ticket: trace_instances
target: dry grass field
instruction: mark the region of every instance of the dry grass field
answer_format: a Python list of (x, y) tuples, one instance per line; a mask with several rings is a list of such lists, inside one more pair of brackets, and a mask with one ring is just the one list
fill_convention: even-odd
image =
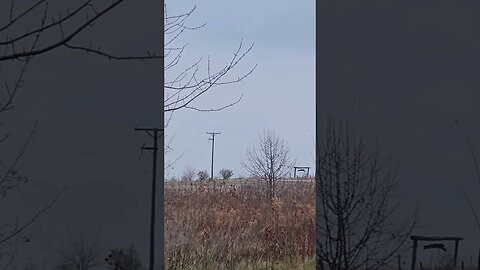
[(315, 269), (314, 257), (315, 251), (315, 214), (314, 185), (313, 181), (296, 182), (288, 181), (282, 184), (282, 189), (277, 198), (270, 200), (264, 195), (264, 182), (252, 180), (232, 180), (228, 181), (216, 180), (215, 182), (209, 181), (180, 182), (166, 183), (165, 188), (165, 235), (166, 269), (173, 269), (279, 269)]

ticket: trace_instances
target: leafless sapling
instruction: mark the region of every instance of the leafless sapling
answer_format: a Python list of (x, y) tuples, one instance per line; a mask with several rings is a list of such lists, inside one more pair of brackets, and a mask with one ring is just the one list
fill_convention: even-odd
[(183, 174), (181, 178), (182, 181), (193, 181), (196, 173), (195, 171), (196, 170), (191, 167), (187, 167), (183, 173)]
[(221, 169), (219, 172), (219, 173), (222, 177), (225, 181), (226, 180), (230, 179), (233, 175), (233, 171), (230, 169)]
[(393, 166), (389, 160), (382, 161), (378, 148), (368, 149), (363, 142), (350, 132), (348, 124), (336, 126), (334, 120), (328, 119), (325, 128), (318, 133), (316, 178), (317, 254), (317, 264), (323, 269), (337, 270), (380, 269), (390, 264), (398, 254), (405, 251), (409, 236), (415, 225), (415, 215), (404, 220), (398, 217), (398, 205), (395, 200), (398, 183), (396, 178), (397, 166)]
[(258, 141), (247, 150), (246, 157), (246, 161), (241, 164), (252, 177), (263, 180), (267, 186), (267, 196), (271, 199), (277, 196), (278, 190), (282, 187), (281, 180), (289, 176), (293, 168), (294, 162), (291, 157), (290, 145), (282, 138), (278, 136), (271, 130), (264, 130), (263, 133), (258, 135)]
[(60, 262), (56, 265), (55, 270), (92, 270), (101, 265), (100, 254), (95, 243), (86, 242), (88, 241), (83, 237), (76, 239), (71, 239), (70, 246), (68, 250), (61, 253), (62, 256)]

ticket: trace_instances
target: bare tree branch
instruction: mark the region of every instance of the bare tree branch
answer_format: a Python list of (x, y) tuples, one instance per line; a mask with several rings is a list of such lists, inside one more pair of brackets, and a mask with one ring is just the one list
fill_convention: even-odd
[(93, 49), (89, 47), (76, 46), (65, 43), (64, 46), (70, 49), (83, 51), (89, 53), (91, 53), (106, 57), (110, 60), (144, 60), (161, 59), (164, 57), (163, 56), (152, 54), (151, 52), (147, 51), (145, 55), (133, 55), (125, 56), (115, 55), (103, 51), (99, 48), (95, 49)]
[[(232, 84), (240, 82), (252, 74), (256, 67), (256, 65), (243, 75), (239, 76), (235, 79), (225, 79), (232, 71), (244, 58), (253, 49), (253, 44), (242, 53), (243, 40), (242, 40), (229, 63), (224, 66), (217, 71), (213, 73), (210, 64), (210, 60), (208, 57), (205, 69), (207, 74), (203, 78), (200, 74), (200, 67), (203, 57), (176, 74), (172, 79), (165, 80), (164, 87), (165, 91), (164, 112), (169, 112), (179, 110), (183, 108), (198, 111), (207, 112), (220, 111), (232, 106), (238, 102), (231, 102), (227, 105), (209, 109), (202, 109), (192, 103), (207, 92), (218, 86)], [(207, 24), (191, 27), (186, 23), (196, 9), (195, 5), (190, 11), (176, 16), (169, 16), (165, 6), (165, 31), (164, 29), (165, 42), (164, 49), (166, 58), (168, 57), (172, 59), (167, 59), (164, 69), (167, 79), (169, 76), (169, 72), (177, 72), (172, 69), (179, 64), (187, 44), (180, 46), (170, 46), (187, 30), (198, 30)]]
[(477, 215), (473, 205), (470, 200), (467, 194), (466, 194), (465, 190), (462, 190), (464, 196), (470, 208), (470, 210), (475, 219), (477, 226), (479, 229), (480, 231), (480, 221)]
[(13, 17), (13, 6), (14, 0), (11, 0), (10, 9), (10, 19), (8, 23), (0, 28), (0, 33), (10, 27), (22, 18), (31, 12), (41, 4), (45, 2), (46, 2), (46, 0), (42, 0), (38, 1), (23, 12), (18, 15), (19, 16)]
[[(143, 55), (118, 55), (102, 50), (97, 46), (91, 45), (87, 46), (72, 44), (72, 41), (81, 33), (92, 25), (126, 0), (116, 0), (100, 8), (97, 5), (98, 1), (90, 0), (83, 0), (78, 7), (71, 12), (67, 8), (67, 15), (62, 17), (61, 15), (56, 18), (52, 18), (51, 22), (47, 23), (48, 13), (48, 4), (52, 1), (45, 0), (41, 0), (32, 4), (17, 16), (14, 15), (13, 0), (10, 6), (10, 19), (6, 24), (0, 27), (0, 33), (8, 31), (20, 32), (16, 29), (11, 29), (16, 23), (22, 19), (36, 16), (35, 11), (43, 5), (45, 7), (38, 26), (33, 30), (10, 37), (6, 34), (0, 42), (0, 51), (3, 51), (3, 55), (0, 55), (0, 64), (9, 61), (23, 62), (17, 79), (11, 87), (7, 82), (3, 82), (4, 90), (0, 95), (0, 112), (11, 110), (14, 106), (14, 100), (19, 89), (23, 85), (27, 67), (34, 56), (41, 55), (62, 47), (76, 51), (81, 51), (97, 55), (112, 60), (154, 60), (163, 59), (163, 55), (148, 51)], [(45, 32), (52, 33), (50, 32), (58, 27), (60, 30), (60, 36), (55, 40), (47, 42), (41, 46), (39, 43), (40, 35)], [(71, 22), (75, 22), (82, 14), (87, 15), (85, 21), (76, 25), (67, 35), (63, 25)], [(93, 15), (89, 19), (87, 11), (93, 11)]]
[[(0, 49), (2, 46), (6, 49), (4, 55), (0, 57), (0, 62), (12, 59), (19, 59), (23, 57), (42, 54), (50, 51), (62, 46), (75, 50), (81, 50), (87, 52), (92, 53), (115, 60), (138, 60), (161, 59), (163, 56), (148, 52), (146, 55), (138, 56), (123, 56), (115, 55), (102, 51), (98, 48), (94, 49), (90, 46), (85, 46), (73, 45), (68, 43), (87, 28), (93, 26), (96, 21), (115, 8), (126, 0), (116, 0), (100, 10), (93, 4), (94, 0), (85, 0), (81, 5), (72, 12), (67, 11), (67, 16), (63, 17), (59, 16), (59, 19), (52, 19), (51, 23), (42, 25), (34, 30), (25, 33), (11, 38), (7, 37), (2, 41), (0, 41)], [(40, 49), (24, 50), (16, 53), (15, 44), (21, 42), (34, 35), (51, 29), (57, 26), (61, 29), (61, 34), (60, 39), (47, 45)], [(63, 24), (72, 20), (83, 11), (88, 9), (94, 10), (94, 16), (89, 19), (87, 18), (85, 22), (79, 25), (68, 35), (64, 35)], [(13, 25), (16, 21), (34, 11), (36, 7), (43, 3), (48, 4), (47, 0), (37, 2), (20, 15), (1, 28), (0, 32), (6, 30)], [(9, 45), (11, 49), (11, 52), (7, 49)]]
[(55, 198), (46, 206), (39, 211), (25, 223), (19, 227), (17, 227), (11, 232), (5, 236), (2, 236), (2, 238), (0, 238), (0, 245), (8, 241), (12, 238), (18, 235), (26, 229), (36, 221), (41, 215), (46, 213), (56, 202), (61, 196), (64, 192), (65, 188), (60, 192), (59, 192)]
[(478, 182), (480, 183), (480, 171), (478, 165), (478, 164), (474, 150), (469, 138), (467, 136), (466, 138), (467, 142), (470, 152), (471, 152), (472, 160), (474, 163), (475, 170)]
[(19, 183), (24, 183), (28, 181), (27, 177), (22, 176), (17, 172), (16, 167), (21, 159), (25, 154), (25, 152), (32, 139), (37, 127), (37, 122), (31, 130), (29, 135), (27, 139), (14, 159), (10, 165), (6, 167), (0, 164), (0, 168), (4, 170), (3, 177), (0, 178), (0, 195), (4, 198), (9, 190), (13, 188), (18, 188)]
[[(480, 173), (474, 149), (472, 145), (468, 136), (467, 135), (466, 139), (472, 158), (472, 160), (474, 164), (475, 171), (477, 178), (477, 179), (480, 184)], [(477, 226), (480, 231), (480, 221), (476, 213), (475, 209), (468, 196), (466, 192), (462, 188), (462, 191), (471, 212), (476, 222)]]
[(184, 107), (187, 109), (189, 109), (201, 112), (209, 112), (220, 111), (227, 108), (235, 105), (239, 103), (241, 100), (243, 96), (243, 94), (242, 94), (237, 101), (234, 102), (218, 108), (204, 109), (200, 109), (196, 107), (186, 106)]
[[(28, 56), (33, 56), (45, 53), (55, 49), (66, 44), (94, 22), (101, 18), (105, 14), (126, 0), (116, 0), (94, 16), (93, 17), (77, 27), (73, 32), (59, 40), (43, 47), (43, 48), (26, 51), (15, 53), (7, 54), (0, 57), (0, 61), (3, 61), (12, 59), (16, 59)], [(26, 36), (23, 36), (6, 41), (0, 45), (5, 45), (12, 44), (20, 39), (23, 39), (35, 33), (43, 31), (60, 23), (64, 20), (62, 19), (49, 25), (41, 27), (36, 30), (26, 34)], [(82, 9), (90, 4), (91, 0), (84, 3), (78, 10)], [(71, 18), (76, 13), (73, 13), (66, 17)]]
[[(74, 12), (63, 18), (55, 21), (54, 18), (52, 22), (52, 23), (45, 25), (44, 24), (32, 31), (29, 31), (24, 34), (20, 35), (16, 37), (12, 38), (2, 41), (0, 41), (0, 46), (3, 46), (13, 44), (26, 38), (39, 33), (47, 30), (56, 26), (61, 26), (62, 24), (63, 23), (67, 21), (84, 9), (89, 6), (92, 1), (93, 0), (88, 0), (78, 7)], [(41, 1), (37, 4), (43, 3), (48, 4), (48, 1)], [(33, 9), (29, 10), (32, 11)], [(36, 5), (33, 6), (36, 7)]]

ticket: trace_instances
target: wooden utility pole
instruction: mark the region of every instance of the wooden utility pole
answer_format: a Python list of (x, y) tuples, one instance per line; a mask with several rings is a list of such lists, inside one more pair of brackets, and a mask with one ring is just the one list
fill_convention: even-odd
[[(155, 252), (155, 232), (156, 194), (156, 182), (158, 143), (158, 139), (163, 134), (164, 128), (135, 128), (135, 131), (144, 131), (153, 138), (153, 147), (148, 147), (142, 146), (141, 149), (151, 151), (153, 155), (152, 187), (151, 194), (151, 211), (150, 234), (150, 251), (149, 266), (149, 270), (154, 270), (155, 262), (154, 256)], [(160, 182), (160, 198), (161, 206), (159, 212), (161, 220), (160, 225), (160, 230), (163, 235), (164, 231), (164, 207), (163, 203), (164, 199), (164, 183), (163, 178)], [(159, 252), (161, 269), (165, 269), (164, 250), (164, 245), (165, 244), (161, 243)]]
[(222, 133), (214, 132), (207, 132), (207, 134), (213, 135), (211, 136), (213, 137), (208, 139), (212, 141), (212, 146), (211, 148), (212, 150), (211, 155), (211, 178), (213, 181), (214, 175), (213, 165), (214, 161), (214, 145), (215, 135), (221, 134)]

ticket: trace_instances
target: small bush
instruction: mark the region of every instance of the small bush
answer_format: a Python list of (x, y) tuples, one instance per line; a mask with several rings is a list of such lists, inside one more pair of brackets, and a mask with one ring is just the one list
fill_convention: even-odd
[(220, 175), (222, 176), (223, 180), (227, 180), (231, 178), (233, 175), (233, 171), (230, 169), (223, 169), (219, 171)]
[(108, 257), (104, 259), (109, 265), (110, 269), (115, 270), (119, 269), (124, 270), (138, 270), (142, 269), (142, 266), (135, 249), (133, 245), (127, 250), (121, 249), (112, 249)]
[(187, 167), (184, 172), (181, 178), (182, 181), (192, 181), (194, 179), (195, 175), (195, 170), (193, 168), (189, 167)]
[(208, 173), (206, 172), (208, 171), (199, 171), (197, 175), (199, 180), (207, 180), (209, 177)]

